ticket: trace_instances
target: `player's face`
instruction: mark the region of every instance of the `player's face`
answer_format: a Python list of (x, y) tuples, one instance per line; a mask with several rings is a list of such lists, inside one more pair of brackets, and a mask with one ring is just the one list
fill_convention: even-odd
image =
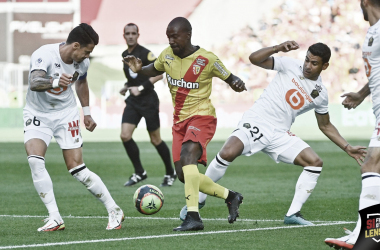
[(361, 0), (361, 1), (360, 5), (363, 13), (364, 20), (367, 21), (368, 21), (368, 13), (364, 5), (364, 0)]
[(91, 53), (93, 50), (95, 46), (94, 44), (90, 44), (81, 47), (79, 43), (75, 42), (77, 43), (74, 43), (74, 51), (72, 55), (72, 59), (77, 62), (79, 63), (86, 59), (87, 58), (89, 58)]
[(321, 57), (313, 55), (310, 51), (308, 51), (304, 62), (303, 69), (303, 75), (308, 79), (313, 80), (317, 80), (322, 70), (325, 70), (328, 66), (330, 64), (326, 63), (323, 63)]
[(137, 31), (137, 27), (135, 26), (125, 26), (124, 31), (124, 38), (128, 46), (128, 47), (132, 47), (136, 45), (137, 44), (137, 40), (139, 36), (139, 33)]
[(178, 56), (181, 56), (185, 51), (185, 49), (188, 44), (190, 39), (190, 35), (189, 32), (188, 32), (181, 30), (179, 26), (168, 26), (166, 33), (169, 41), (169, 44), (172, 49), (174, 54)]

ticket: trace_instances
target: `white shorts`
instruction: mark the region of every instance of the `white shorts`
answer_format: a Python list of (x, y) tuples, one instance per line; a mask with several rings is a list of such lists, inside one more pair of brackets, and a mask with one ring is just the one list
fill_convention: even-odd
[(379, 116), (376, 120), (376, 123), (375, 128), (372, 135), (370, 139), (370, 142), (368, 147), (380, 147), (380, 118)]
[(83, 142), (80, 131), (80, 118), (79, 113), (77, 107), (74, 108), (66, 109), (62, 111), (51, 113), (43, 113), (35, 111), (29, 108), (24, 108), (23, 112), (24, 126), (24, 143), (31, 139), (36, 138), (43, 140), (48, 146), (53, 135), (61, 149), (71, 149), (78, 148), (82, 146)]
[(276, 163), (282, 162), (290, 164), (294, 164), (294, 161), (298, 154), (304, 149), (310, 147), (310, 146), (298, 137), (288, 131), (278, 131), (275, 127), (258, 116), (252, 116), (250, 117), (244, 117), (239, 123), (237, 129), (229, 136), (234, 136), (240, 139), (244, 145), (243, 155), (249, 156), (261, 151), (263, 152), (273, 159)]

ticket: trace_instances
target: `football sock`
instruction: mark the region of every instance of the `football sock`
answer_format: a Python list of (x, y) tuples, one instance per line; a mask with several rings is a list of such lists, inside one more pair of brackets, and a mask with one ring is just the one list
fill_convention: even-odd
[(184, 175), (185, 185), (184, 183), (185, 191), (185, 196), (186, 200), (187, 210), (191, 212), (198, 212), (199, 186), (200, 182), (199, 171), (197, 167), (197, 165), (191, 164), (192, 165), (187, 165), (182, 167)]
[(174, 167), (173, 169), (171, 158), (169, 149), (164, 141), (162, 141), (159, 145), (155, 146), (165, 165), (166, 173), (166, 175), (173, 175), (174, 173)]
[(211, 178), (200, 173), (199, 175), (200, 179), (199, 191), (207, 195), (213, 196), (224, 199), (227, 199), (229, 192), (229, 190), (214, 182), (213, 182)]
[(141, 175), (144, 171), (144, 170), (141, 163), (139, 153), (139, 149), (137, 145), (133, 139), (131, 138), (129, 141), (123, 142), (123, 144), (128, 155), (134, 167), (135, 171), (135, 173)]
[(28, 162), (31, 170), (33, 182), (36, 190), (47, 209), (49, 213), (49, 217), (61, 221), (62, 219), (59, 213), (54, 194), (53, 189), (53, 184), (51, 179), (45, 167), (45, 161), (44, 157), (35, 155), (29, 155), (28, 158)]
[[(380, 203), (380, 174), (378, 173), (372, 172), (362, 173), (362, 189), (359, 201), (359, 211), (371, 206), (375, 205)], [(359, 234), (360, 232), (361, 224), (361, 220), (359, 215), (359, 219), (356, 228), (354, 229), (354, 233)]]
[(322, 168), (323, 167), (315, 167), (307, 166), (309, 167), (304, 167), (304, 169), (299, 178), (296, 185), (295, 194), (293, 200), (289, 209), (286, 215), (287, 216), (293, 215), (295, 213), (301, 210), (302, 207), (314, 189), (317, 183), (318, 178), (320, 175)]
[[(227, 169), (227, 168), (230, 164), (231, 163), (225, 160), (220, 157), (219, 152), (209, 165), (206, 170), (205, 175), (209, 177), (213, 182), (216, 182), (221, 179), (224, 175)], [(207, 198), (207, 194), (200, 192), (199, 195), (199, 203), (203, 203), (206, 199)]]
[(110, 212), (113, 208), (117, 206), (115, 202), (111, 196), (108, 190), (105, 185), (102, 181), (99, 176), (92, 172), (86, 167), (84, 163), (74, 168), (69, 170), (70, 174), (79, 181), (100, 201), (104, 204), (108, 212)]

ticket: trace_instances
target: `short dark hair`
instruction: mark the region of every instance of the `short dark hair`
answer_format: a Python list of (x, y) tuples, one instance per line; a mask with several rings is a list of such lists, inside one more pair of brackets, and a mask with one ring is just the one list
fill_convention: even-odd
[(186, 32), (190, 32), (192, 31), (192, 27), (190, 23), (186, 18), (182, 17), (176, 17), (169, 23), (168, 27), (170, 26), (174, 26), (178, 25), (180, 28)]
[(139, 27), (134, 23), (129, 23), (125, 25), (124, 29), (125, 31), (125, 27), (130, 26), (135, 26), (137, 29), (137, 33), (139, 33)]
[(371, 3), (375, 6), (379, 7), (380, 5), (380, 1), (378, 0), (370, 0)]
[(323, 63), (325, 63), (329, 62), (331, 55), (331, 51), (329, 47), (325, 44), (321, 43), (317, 43), (312, 45), (308, 48), (308, 51), (312, 54), (321, 58)]
[(66, 44), (70, 44), (75, 42), (79, 43), (81, 47), (86, 46), (89, 44), (92, 44), (97, 45), (99, 41), (99, 36), (91, 26), (85, 23), (82, 23), (76, 27), (70, 32), (66, 42)]

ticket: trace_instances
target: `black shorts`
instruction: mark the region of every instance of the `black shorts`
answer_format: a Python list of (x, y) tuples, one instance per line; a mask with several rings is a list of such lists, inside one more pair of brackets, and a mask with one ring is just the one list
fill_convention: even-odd
[(133, 124), (137, 126), (143, 116), (146, 121), (146, 126), (148, 131), (153, 131), (157, 130), (160, 126), (159, 113), (159, 100), (157, 95), (154, 90), (143, 95), (135, 97), (136, 96), (129, 96), (126, 101), (126, 106), (123, 113), (122, 119), (122, 123), (128, 123)]

